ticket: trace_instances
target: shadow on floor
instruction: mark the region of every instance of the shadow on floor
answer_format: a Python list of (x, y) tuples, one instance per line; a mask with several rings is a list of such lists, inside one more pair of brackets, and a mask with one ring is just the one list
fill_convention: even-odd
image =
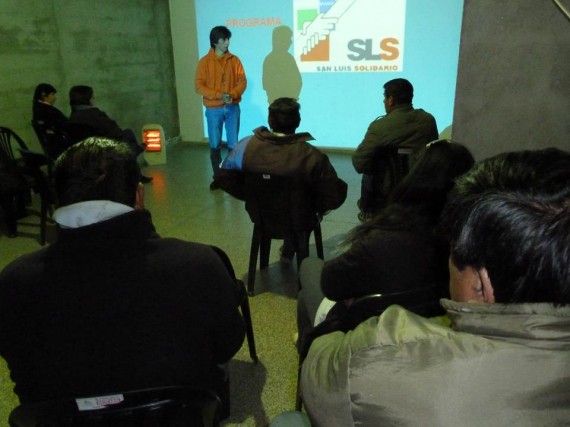
[(231, 415), (223, 424), (229, 423), (243, 425), (244, 421), (248, 418), (248, 426), (253, 417), (255, 426), (265, 426), (269, 424), (269, 419), (262, 401), (262, 392), (266, 382), (266, 368), (260, 360), (256, 363), (243, 361), (234, 359), (230, 363), (230, 395), (233, 402), (239, 402), (239, 405), (235, 404), (231, 404)]

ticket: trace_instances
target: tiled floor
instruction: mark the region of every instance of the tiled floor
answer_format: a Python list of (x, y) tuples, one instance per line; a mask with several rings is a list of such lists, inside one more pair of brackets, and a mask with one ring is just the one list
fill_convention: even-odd
[[(256, 274), (256, 296), (250, 299), (257, 349), (260, 360), (258, 364), (251, 363), (246, 342), (230, 365), (232, 414), (226, 425), (262, 426), (279, 413), (294, 408), (297, 370), (297, 357), (292, 337), (296, 329), (296, 300), (297, 286), (295, 266), (284, 266), (279, 263), (278, 249), (280, 242), (273, 243), (268, 270)], [(220, 190), (211, 193), (208, 188), (211, 177), (209, 151), (206, 145), (179, 142), (168, 147), (166, 164), (151, 165), (144, 172), (154, 177), (153, 183), (145, 186), (145, 204), (152, 213), (157, 230), (161, 235), (217, 245), (227, 252), (239, 277), (245, 276), (247, 271), (252, 225), (241, 201), (235, 199)], [(330, 153), (329, 156), (339, 176), (349, 184), (349, 195), (343, 206), (326, 217), (322, 225), (325, 258), (331, 258), (344, 234), (358, 223), (356, 202), (358, 198), (360, 177), (354, 172), (348, 153)], [(0, 234), (0, 268), (20, 255), (38, 249), (38, 216), (32, 215), (19, 222), (19, 238), (9, 239)], [(17, 402), (12, 393), (5, 366), (0, 362), (0, 426), (7, 425), (8, 412)], [(53, 233), (53, 226), (48, 232), (48, 242)], [(310, 253), (315, 254), (314, 245)]]

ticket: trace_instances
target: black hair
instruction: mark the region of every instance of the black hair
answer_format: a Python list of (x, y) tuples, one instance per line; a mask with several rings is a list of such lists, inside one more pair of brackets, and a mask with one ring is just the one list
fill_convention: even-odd
[(43, 100), (41, 99), (51, 93), (57, 93), (57, 92), (56, 88), (52, 85), (47, 83), (41, 83), (36, 86), (34, 93), (33, 98), (34, 105), (37, 101)]
[(268, 109), (269, 113), (268, 121), (270, 126), (273, 131), (286, 134), (294, 134), (299, 125), (301, 120), (300, 113), (300, 104), (293, 98), (287, 98), (283, 97), (275, 100), (271, 103)]
[(483, 268), (487, 270), (493, 289), (496, 302), (503, 303), (545, 302), (560, 304), (570, 304), (570, 153), (554, 148), (541, 150), (504, 153), (478, 163), (471, 172), (459, 179), (443, 215), (442, 224), (447, 232), (451, 247), (451, 259), (460, 271), (469, 266), (476, 269)]
[(48, 83), (39, 83), (41, 84), (37, 85), (35, 90), (34, 91), (34, 98), (32, 101), (32, 108), (35, 112), (36, 108), (36, 104), (43, 99), (43, 98), (51, 93), (57, 93), (57, 90), (53, 86)]
[(140, 171), (137, 161), (131, 150), (126, 144), (102, 137), (90, 137), (72, 146), (62, 153), (55, 162), (53, 174), (58, 202), (62, 206), (89, 200), (108, 200), (134, 207), (136, 189), (139, 183)]
[(79, 105), (89, 105), (94, 93), (92, 87), (84, 85), (78, 85), (72, 87), (69, 92), (70, 105), (73, 109), (73, 107)]
[(398, 78), (389, 81), (384, 84), (384, 97), (393, 97), (395, 105), (410, 104), (412, 103), (413, 95), (413, 87), (411, 83), (407, 80), (402, 78)]
[(220, 39), (230, 39), (232, 35), (231, 31), (226, 27), (224, 26), (217, 26), (213, 28), (212, 29), (209, 36), (210, 40), (210, 44), (213, 49)]

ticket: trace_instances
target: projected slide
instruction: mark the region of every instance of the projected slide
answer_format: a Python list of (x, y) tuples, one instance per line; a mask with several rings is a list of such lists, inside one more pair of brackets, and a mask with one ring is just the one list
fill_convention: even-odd
[(403, 71), (405, 20), (405, 0), (394, 0), (387, 2), (378, 2), (378, 0), (338, 0), (334, 1), (314, 0), (294, 0), (295, 57), (301, 72), (309, 72), (394, 71)]
[(415, 88), (414, 107), (427, 110), (436, 118), (440, 132), (452, 124), (463, 0), (292, 0), (267, 1), (253, 0), (195, 0), (199, 56), (205, 55), (209, 49), (209, 32), (215, 25), (226, 25), (232, 33), (229, 51), (239, 56), (245, 68), (248, 84), (241, 103), (242, 116), (239, 138), (249, 135), (254, 128), (267, 124), (267, 105), (278, 97), (296, 97), (301, 104), (301, 125), (298, 131), (309, 131), (316, 139), (313, 143), (320, 147), (354, 148), (360, 143), (371, 121), (384, 114), (382, 85), (388, 80), (401, 77), (410, 80)]

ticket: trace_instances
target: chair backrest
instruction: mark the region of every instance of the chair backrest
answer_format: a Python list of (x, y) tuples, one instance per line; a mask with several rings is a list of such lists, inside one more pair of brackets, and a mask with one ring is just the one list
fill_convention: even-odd
[(410, 158), (412, 153), (412, 149), (393, 147), (381, 147), (376, 151), (374, 162), (374, 168), (372, 184), (375, 202), (375, 206), (379, 209), (383, 208), (388, 198), (395, 188), (409, 172), (410, 166)]
[(7, 157), (13, 161), (17, 160), (14, 154), (14, 146), (17, 145), (17, 148), (29, 149), (24, 142), (15, 132), (8, 128), (4, 127), (0, 127), (0, 149), (3, 150)]
[(32, 120), (32, 126), (36, 134), (44, 152), (47, 156), (54, 160), (73, 143), (68, 134), (62, 130), (54, 126), (52, 126), (41, 120)]
[[(55, 203), (55, 196), (50, 182), (51, 176), (51, 165), (52, 161), (46, 155), (21, 148), (18, 149), (25, 164), (26, 170), (26, 175), (33, 177), (33, 183), (32, 185), (35, 191), (41, 195), (47, 202), (52, 204)], [(47, 165), (48, 169), (47, 176), (41, 168), (41, 167)]]
[(439, 288), (435, 287), (425, 287), (397, 293), (377, 294), (366, 295), (356, 299), (346, 312), (341, 321), (340, 330), (345, 332), (353, 329), (363, 321), (371, 317), (378, 316), (387, 308), (392, 305), (396, 304), (400, 305), (408, 310), (425, 317), (431, 317), (443, 314), (444, 310), (439, 303)]
[(13, 410), (9, 418), (9, 426), (17, 427), (113, 426), (129, 427), (152, 426), (184, 426), (207, 427), (219, 426), (221, 399), (211, 390), (181, 386), (139, 390), (85, 398), (72, 398), (21, 405)]
[(268, 173), (245, 173), (245, 206), (252, 222), (274, 238), (283, 238), (293, 231), (305, 231), (312, 230), (318, 221), (317, 211), (309, 194), (304, 194), (302, 185), (293, 179)]
[(387, 308), (392, 305), (397, 304), (419, 315), (426, 317), (431, 317), (444, 314), (444, 309), (439, 305), (440, 292), (439, 288), (435, 286), (429, 286), (396, 293), (376, 294), (366, 295), (358, 298), (344, 311), (340, 317), (328, 318), (317, 326), (303, 338), (299, 349), (300, 363), (304, 360), (313, 341), (320, 336), (336, 331), (347, 332), (354, 329), (361, 323), (371, 317), (379, 316)]

